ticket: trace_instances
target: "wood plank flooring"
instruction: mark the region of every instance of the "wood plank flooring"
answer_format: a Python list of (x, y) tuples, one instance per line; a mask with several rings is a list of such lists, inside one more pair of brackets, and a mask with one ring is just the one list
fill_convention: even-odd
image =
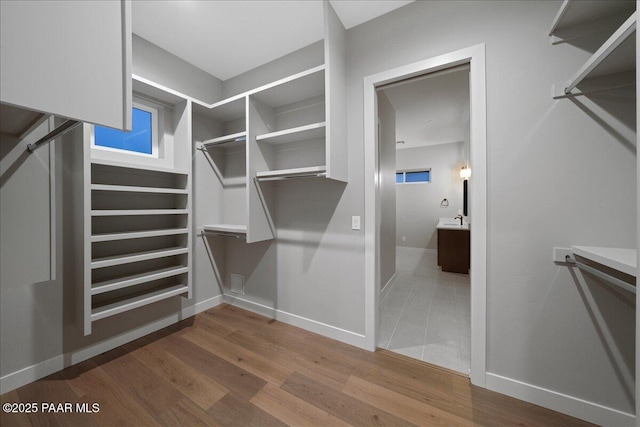
[(16, 426), (346, 426), (585, 426), (591, 424), (471, 385), (468, 379), (455, 373), (385, 351), (369, 352), (227, 305), (221, 305), (170, 327), (1, 396), (2, 403), (26, 402), (49, 403), (99, 403), (99, 412), (89, 413), (40, 412), (29, 414), (0, 414), (0, 423), (3, 427)]

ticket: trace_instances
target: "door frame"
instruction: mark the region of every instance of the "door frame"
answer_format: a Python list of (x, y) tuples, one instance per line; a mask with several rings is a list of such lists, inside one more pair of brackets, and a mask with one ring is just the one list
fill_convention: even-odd
[(470, 379), (473, 384), (484, 387), (486, 383), (486, 295), (487, 269), (486, 265), (487, 235), (487, 167), (486, 142), (486, 89), (485, 44), (478, 44), (473, 46), (381, 72), (364, 77), (365, 219), (365, 305), (365, 347), (372, 352), (376, 349), (378, 322), (378, 303), (380, 287), (378, 270), (380, 208), (377, 133), (377, 106), (376, 87), (463, 64), (470, 64), (470, 163), (472, 174), (469, 184), (471, 215), (471, 316), (471, 354)]

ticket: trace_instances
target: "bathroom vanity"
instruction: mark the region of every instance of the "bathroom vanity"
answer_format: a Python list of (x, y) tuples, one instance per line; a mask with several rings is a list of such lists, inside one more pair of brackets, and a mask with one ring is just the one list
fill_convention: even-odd
[(463, 220), (461, 225), (460, 219), (448, 218), (440, 218), (437, 227), (437, 240), (438, 264), (444, 272), (450, 272), (468, 274), (470, 266), (470, 234), (469, 223)]

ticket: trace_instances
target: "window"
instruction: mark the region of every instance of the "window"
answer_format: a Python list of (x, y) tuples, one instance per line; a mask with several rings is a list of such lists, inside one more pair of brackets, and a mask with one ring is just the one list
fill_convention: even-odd
[(396, 172), (396, 184), (414, 183), (430, 183), (430, 169), (423, 169), (421, 170), (414, 170), (400, 171)]
[(94, 135), (93, 144), (95, 148), (110, 150), (132, 154), (144, 155), (154, 157), (158, 157), (158, 110), (148, 105), (145, 105), (135, 102), (132, 111), (132, 130), (128, 132), (113, 129), (101, 126), (94, 126)]

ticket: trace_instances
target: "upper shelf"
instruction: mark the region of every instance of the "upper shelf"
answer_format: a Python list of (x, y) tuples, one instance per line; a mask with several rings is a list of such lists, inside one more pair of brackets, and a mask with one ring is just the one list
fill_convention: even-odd
[(600, 77), (604, 75), (613, 74), (634, 70), (636, 65), (635, 62), (635, 38), (630, 36), (636, 32), (637, 12), (634, 12), (616, 31), (587, 61), (572, 78), (563, 91), (567, 94), (587, 78)]
[(635, 7), (635, 1), (621, 1), (609, 0), (605, 1), (569, 0), (565, 0), (555, 18), (548, 34), (551, 36), (564, 29), (578, 24), (596, 20), (600, 18), (626, 12), (632, 13)]
[(572, 246), (572, 250), (574, 254), (622, 272), (632, 276), (637, 277), (637, 249), (631, 249), (583, 246)]
[(176, 105), (186, 101), (190, 97), (167, 87), (151, 81), (135, 74), (132, 77), (132, 85), (133, 93), (139, 95), (159, 101), (162, 103), (170, 105)]
[(285, 143), (302, 141), (319, 138), (324, 138), (326, 133), (326, 122), (320, 122), (294, 128), (273, 132), (266, 134), (258, 135), (255, 140), (273, 144), (283, 144)]
[(325, 89), (325, 66), (321, 65), (311, 69), (301, 72), (255, 89), (249, 92), (252, 97), (265, 104), (273, 108), (277, 108), (286, 105), (299, 101), (324, 95)]

